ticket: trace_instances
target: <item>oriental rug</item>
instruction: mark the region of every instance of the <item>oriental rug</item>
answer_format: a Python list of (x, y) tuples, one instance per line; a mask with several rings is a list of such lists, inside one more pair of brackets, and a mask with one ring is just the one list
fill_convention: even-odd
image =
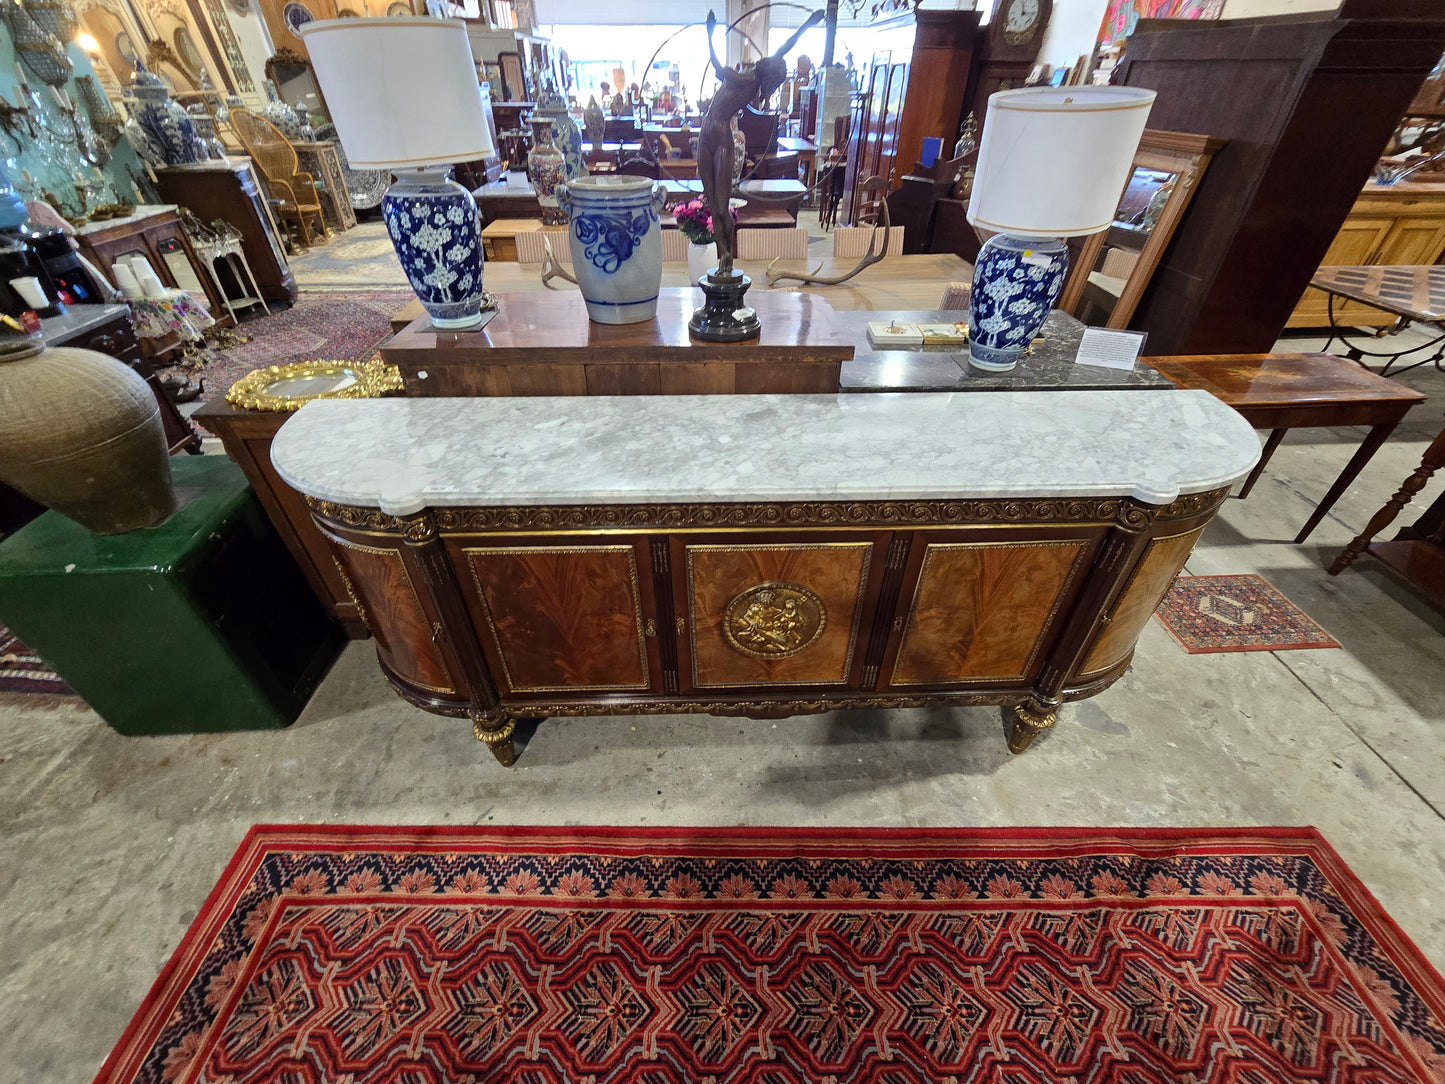
[(200, 401), (222, 395), (240, 377), (260, 367), (312, 360), (367, 361), (391, 334), (391, 317), (415, 297), (410, 290), (380, 289), (354, 290), (303, 291), (291, 309), (240, 323), (235, 330), (238, 338), (249, 339), (233, 346), (212, 348), (200, 368), (177, 367), (178, 373), (205, 381)]
[(0, 693), (17, 693), (59, 695), (73, 697), (73, 690), (42, 660), (11, 633), (4, 625), (0, 623)]
[(1316, 648), (1340, 648), (1339, 643), (1266, 580), (1255, 574), (1212, 576), (1179, 576), (1155, 613), (1168, 632), (1189, 653), (1286, 650)]
[(98, 1081), (228, 1084), (983, 1084), (1276, 1084), (1294, 1082), (1425, 1084), (1445, 1079), (1445, 986), (1432, 968), (1314, 829), (1171, 830), (397, 828), (267, 826), (252, 828), (98, 1077)]

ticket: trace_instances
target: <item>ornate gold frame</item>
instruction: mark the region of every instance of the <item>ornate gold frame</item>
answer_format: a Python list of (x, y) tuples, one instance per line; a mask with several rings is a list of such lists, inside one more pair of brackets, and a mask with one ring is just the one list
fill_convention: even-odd
[[(315, 399), (367, 399), (402, 390), (403, 384), (399, 369), (377, 358), (363, 363), (317, 360), (258, 369), (238, 380), (226, 393), (227, 402), (243, 409), (284, 412), (292, 411)], [(306, 396), (284, 396), (268, 394), (265, 389), (279, 380), (321, 375), (347, 370), (356, 376), (356, 382), (345, 388)]]

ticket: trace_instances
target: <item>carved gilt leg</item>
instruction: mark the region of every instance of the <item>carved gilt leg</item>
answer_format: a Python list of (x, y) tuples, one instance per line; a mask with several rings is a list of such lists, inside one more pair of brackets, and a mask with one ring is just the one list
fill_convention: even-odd
[(483, 716), (473, 715), (473, 732), (475, 737), (486, 744), (499, 763), (506, 767), (512, 767), (515, 762), (515, 752), (512, 740), (515, 728), (515, 720), (504, 712), (496, 711)]
[(1031, 701), (1004, 709), (1005, 718), (1010, 724), (1008, 747), (1012, 753), (1019, 754), (1025, 751), (1040, 732), (1053, 727), (1057, 718), (1057, 710), (1041, 710)]

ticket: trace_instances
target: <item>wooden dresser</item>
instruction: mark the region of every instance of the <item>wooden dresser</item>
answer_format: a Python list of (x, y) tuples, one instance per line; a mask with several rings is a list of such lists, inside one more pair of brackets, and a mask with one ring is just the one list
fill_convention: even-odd
[(207, 224), (218, 218), (226, 220), (243, 234), (243, 251), (265, 301), (292, 304), (298, 291), (282, 246), (282, 238), (249, 158), (232, 158), (225, 162), (205, 162), (192, 165), (167, 167), (156, 170), (157, 186), (165, 198), (189, 209)]
[[(1326, 254), (1320, 266), (1415, 266), (1436, 264), (1445, 253), (1445, 183), (1417, 183), (1408, 181), (1388, 186), (1371, 183), (1364, 188)], [(1337, 299), (1334, 310), (1336, 323), (1351, 326), (1388, 327), (1398, 319), (1395, 315), (1359, 302)], [(1307, 288), (1290, 316), (1286, 327), (1324, 327), (1329, 325), (1328, 297), (1322, 290)]]
[(305, 496), (356, 606), (375, 636), (381, 669), (404, 699), (434, 712), (466, 718), (503, 764), (511, 763), (516, 718), (649, 712), (779, 717), (854, 707), (1004, 704), (1013, 729), (1009, 747), (1021, 752), (1064, 702), (1101, 692), (1124, 672), (1141, 631), (1234, 481), (1258, 459), (1258, 444), (1247, 421), (1205, 392), (1076, 391), (1050, 393), (1050, 423), (1040, 419), (1037, 393), (883, 396), (729, 396), (323, 400), (304, 405), (278, 432), (271, 453), (280, 477)]

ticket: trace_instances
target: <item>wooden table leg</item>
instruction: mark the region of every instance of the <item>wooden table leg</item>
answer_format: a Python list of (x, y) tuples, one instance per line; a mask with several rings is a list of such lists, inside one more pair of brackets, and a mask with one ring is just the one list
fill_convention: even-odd
[(1396, 427), (1397, 422), (1373, 427), (1293, 541), (1297, 544), (1303, 543)]
[(1425, 452), (1420, 465), (1395, 494), (1373, 516), (1362, 533), (1352, 540), (1328, 570), (1331, 575), (1336, 575), (1345, 569), (1368, 547), (1375, 536), (1392, 522), (1403, 508), (1428, 482), (1431, 477), (1445, 462), (1445, 431), (1441, 432)]
[(1263, 448), (1258, 462), (1237, 495), (1237, 499), (1243, 499), (1247, 498), (1254, 485), (1262, 474), (1275, 451), (1281, 442), (1288, 430), (1281, 428), (1272, 431)]

